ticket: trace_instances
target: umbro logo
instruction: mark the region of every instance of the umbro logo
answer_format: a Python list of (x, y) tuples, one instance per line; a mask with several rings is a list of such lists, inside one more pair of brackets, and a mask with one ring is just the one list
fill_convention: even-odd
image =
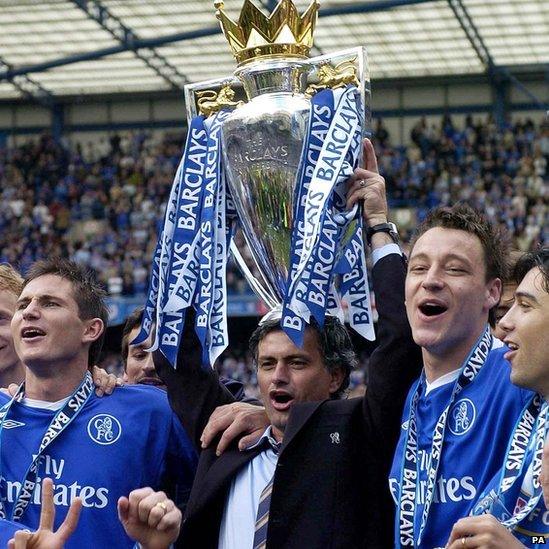
[(11, 429), (23, 426), (26, 424), (24, 423), (10, 419), (3, 421), (3, 427), (6, 429)]

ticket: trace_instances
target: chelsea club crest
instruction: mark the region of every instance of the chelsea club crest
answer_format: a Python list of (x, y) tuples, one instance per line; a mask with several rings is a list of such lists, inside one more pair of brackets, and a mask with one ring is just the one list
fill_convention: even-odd
[(115, 443), (120, 437), (122, 430), (120, 423), (114, 416), (107, 414), (98, 414), (91, 419), (88, 423), (87, 430), (91, 439), (98, 444), (103, 445), (109, 445)]
[(476, 410), (472, 400), (465, 398), (457, 401), (452, 408), (448, 422), (448, 428), (453, 434), (458, 436), (463, 435), (469, 431), (475, 422), (476, 414)]

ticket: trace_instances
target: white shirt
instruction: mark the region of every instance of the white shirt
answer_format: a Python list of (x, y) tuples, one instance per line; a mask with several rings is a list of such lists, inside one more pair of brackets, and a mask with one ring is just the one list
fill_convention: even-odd
[(388, 255), (395, 253), (402, 256), (402, 252), (399, 246), (395, 243), (391, 243), (383, 246), (379, 248), (374, 249), (371, 254), (372, 260), (372, 264), (375, 265), (379, 260)]
[[(218, 549), (252, 549), (255, 530), (256, 517), (261, 493), (273, 476), (279, 456), (270, 448), (259, 454), (244, 466), (237, 474), (233, 480), (227, 496), (219, 533)], [(252, 449), (261, 443), (265, 437), (271, 437), (271, 426), (269, 426), (264, 433), (259, 441), (245, 451)]]
[(34, 399), (24, 397), (21, 401), (21, 403), (27, 406), (34, 408), (45, 409), (55, 411), (60, 410), (66, 403), (70, 397), (67, 397), (58, 401), (53, 402)]

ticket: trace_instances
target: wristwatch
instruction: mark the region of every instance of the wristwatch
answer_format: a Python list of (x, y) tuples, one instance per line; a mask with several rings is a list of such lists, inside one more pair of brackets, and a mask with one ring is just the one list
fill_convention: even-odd
[(387, 222), (385, 223), (381, 223), (368, 228), (366, 232), (366, 238), (368, 245), (371, 245), (371, 241), (372, 237), (375, 233), (381, 232), (385, 232), (391, 237), (395, 244), (399, 244), (399, 238), (397, 226), (391, 222)]

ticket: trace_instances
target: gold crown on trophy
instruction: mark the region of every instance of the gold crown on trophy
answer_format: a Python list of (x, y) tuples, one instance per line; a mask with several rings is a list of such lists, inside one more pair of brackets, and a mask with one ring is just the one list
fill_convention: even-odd
[(231, 20), (223, 10), (224, 5), (223, 0), (216, 0), (214, 5), (217, 10), (216, 15), (220, 21), (223, 32), (229, 43), (239, 65), (257, 58), (274, 57), (293, 57), (306, 58), (313, 43), (313, 35), (319, 7), (319, 0), (313, 0), (302, 16), (300, 16), (292, 0), (280, 0), (270, 16), (267, 16), (249, 0), (245, 0), (238, 22)]

